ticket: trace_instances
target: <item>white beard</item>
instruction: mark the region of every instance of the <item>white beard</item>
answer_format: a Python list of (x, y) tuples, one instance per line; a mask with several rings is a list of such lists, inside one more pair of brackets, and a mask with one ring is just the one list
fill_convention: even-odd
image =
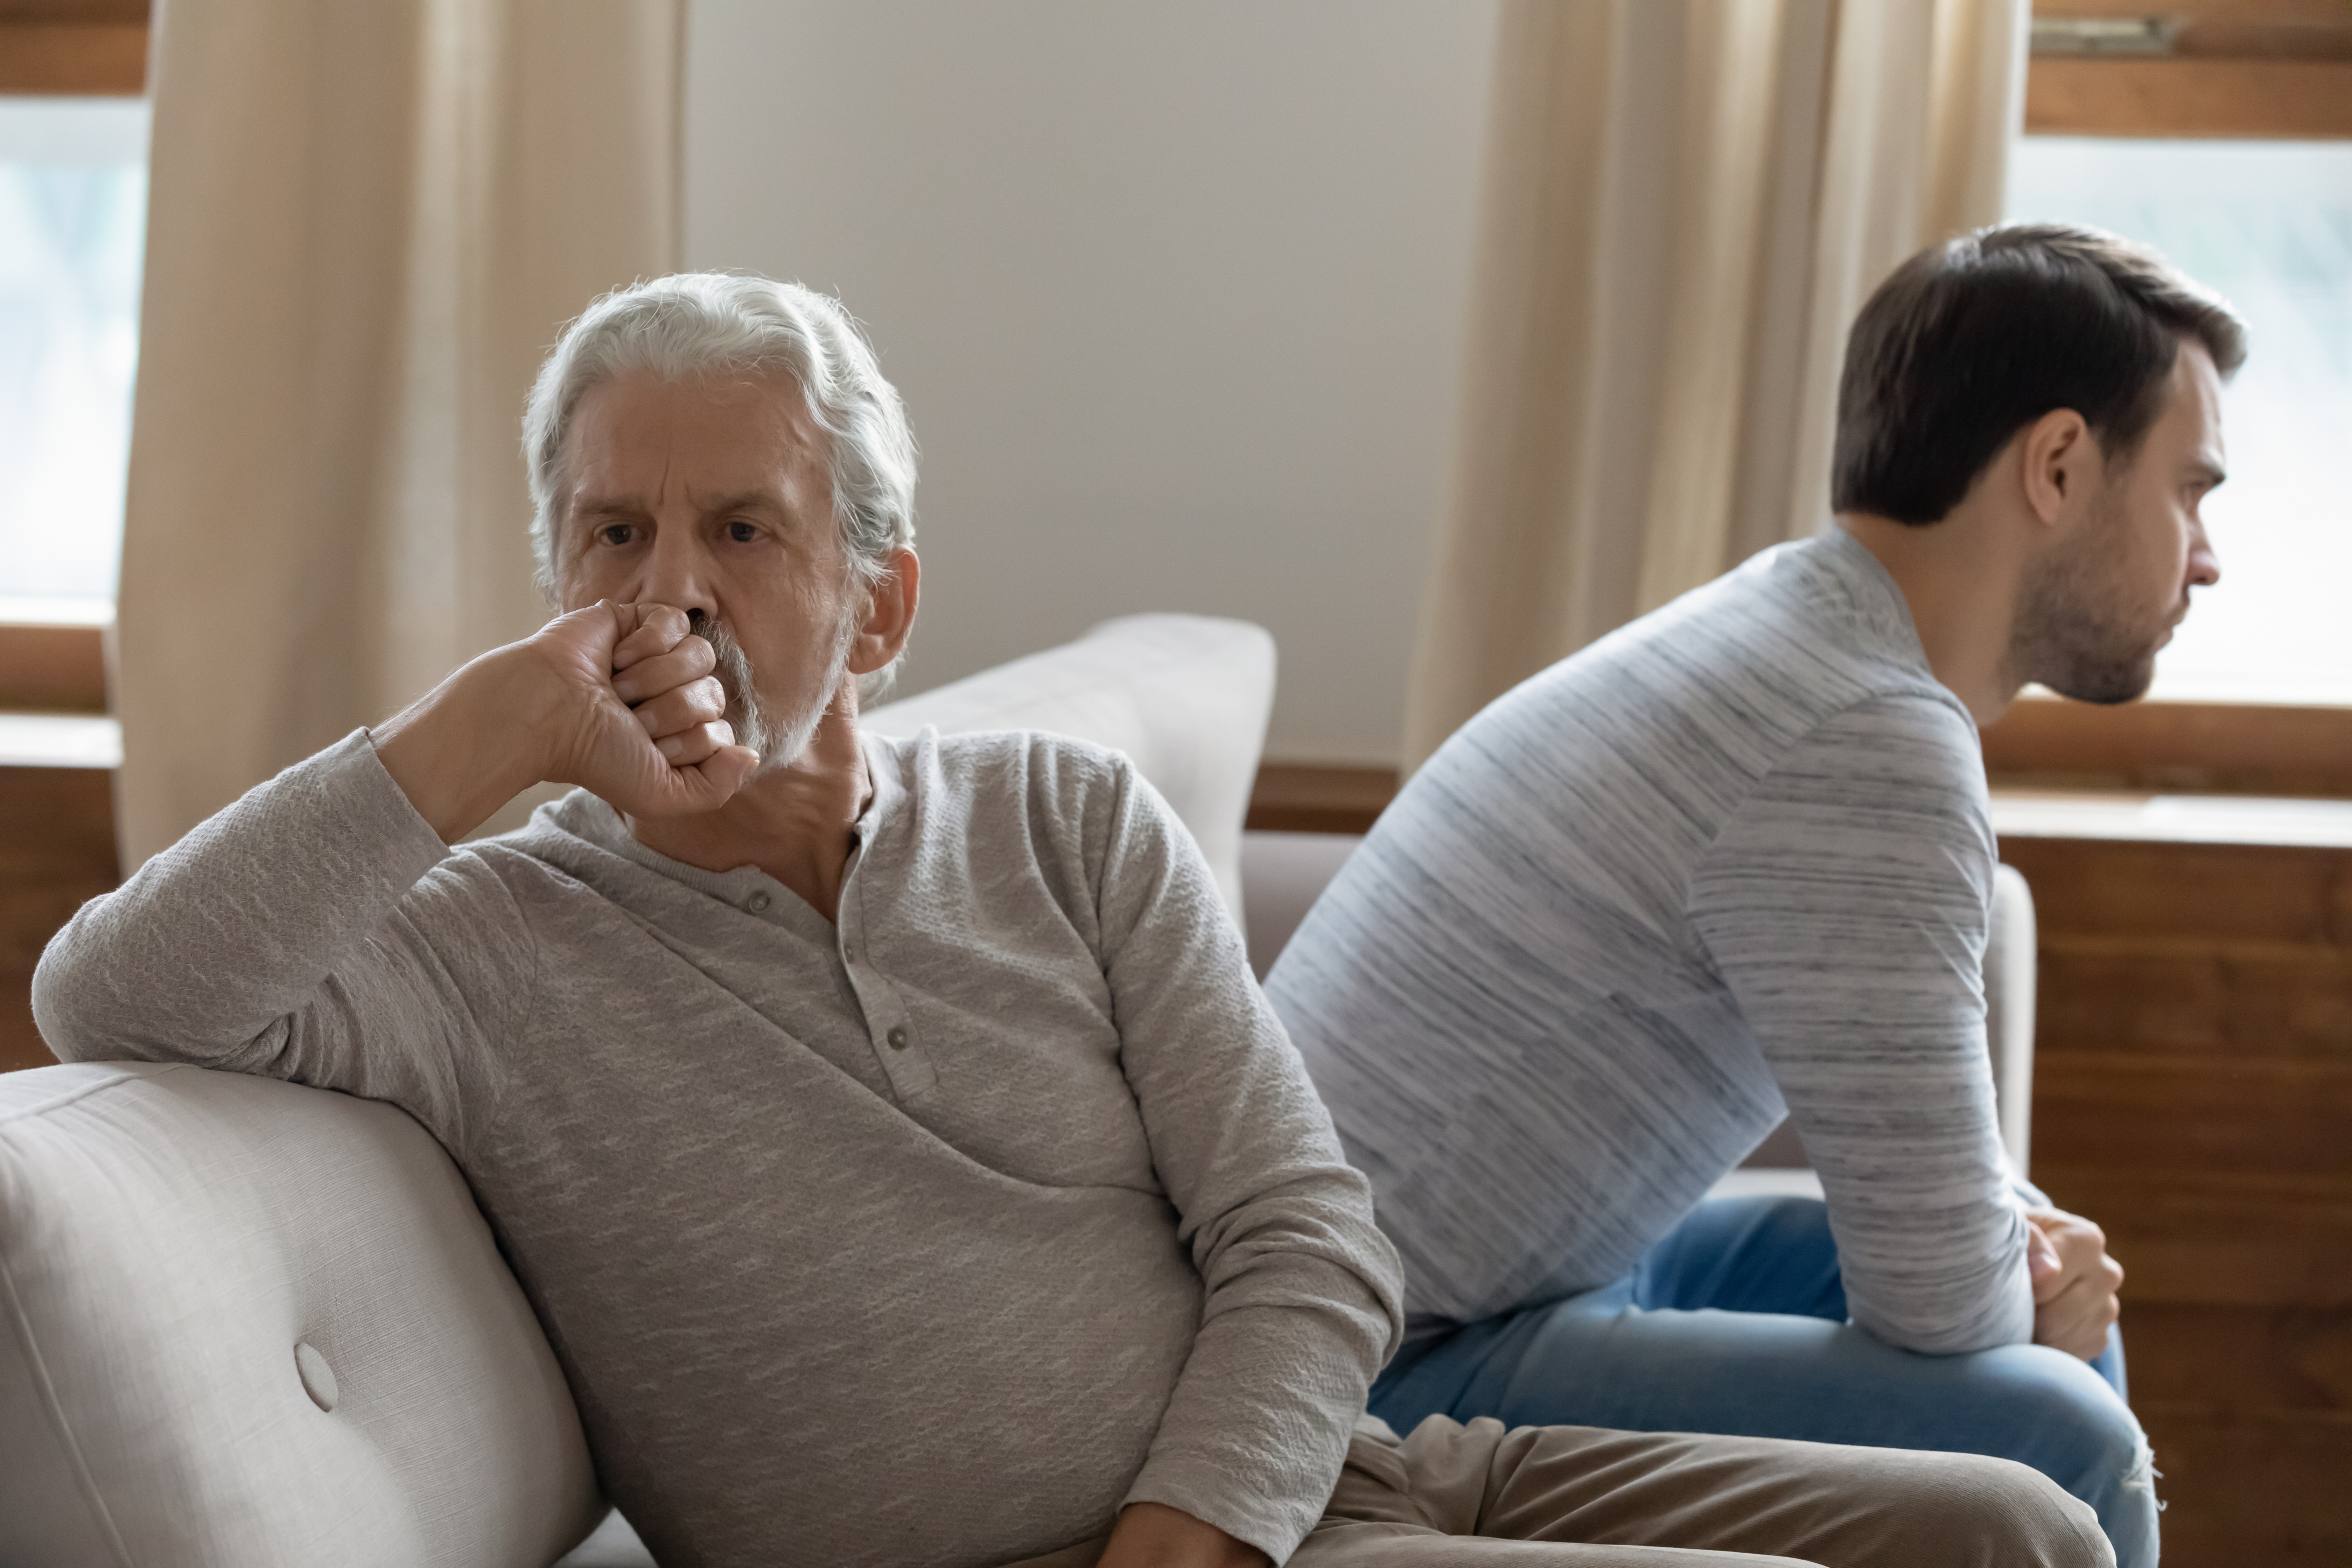
[(790, 712), (776, 714), (758, 689), (755, 675), (740, 644), (723, 625), (697, 616), (694, 629), (710, 644), (718, 658), (717, 675), (730, 698), (727, 716), (738, 743), (751, 749), (759, 758), (759, 773), (792, 764), (804, 753), (824, 717), (842, 688), (857, 626), (856, 617), (845, 612), (835, 636), (823, 676), (798, 698)]

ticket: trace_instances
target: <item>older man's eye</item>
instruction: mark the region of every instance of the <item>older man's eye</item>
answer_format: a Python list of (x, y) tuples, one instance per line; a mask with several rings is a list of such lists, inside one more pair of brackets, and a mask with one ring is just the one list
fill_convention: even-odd
[(758, 536), (758, 530), (755, 524), (741, 521), (734, 521), (728, 525), (729, 537), (737, 543), (748, 543), (753, 542)]
[(623, 545), (631, 542), (635, 534), (634, 525), (616, 522), (599, 531), (599, 538), (605, 543), (613, 545)]

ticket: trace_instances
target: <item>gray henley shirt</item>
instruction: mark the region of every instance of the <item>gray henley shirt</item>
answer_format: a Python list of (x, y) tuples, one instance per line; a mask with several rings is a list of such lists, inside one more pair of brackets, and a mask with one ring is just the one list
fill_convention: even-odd
[(1042, 735), (935, 736), (865, 742), (873, 780), (834, 924), (758, 868), (705, 872), (646, 850), (603, 801), (575, 791), (513, 834), (452, 850), (421, 820), (360, 732), (250, 793), (77, 915), (43, 956), (34, 998), (41, 1030), (63, 1058), (173, 1060), (274, 1076), (398, 1103), (430, 1129), (463, 1167), (569, 1376), (604, 1486), (666, 1564), (987, 1564), (1044, 1552), (1107, 1530), (1125, 1501), (1166, 1502), (1284, 1559), (1319, 1516), (1401, 1314), (1395, 1258), (1292, 1048), (1257, 990), (1206, 864), (1162, 801), (1119, 754)]

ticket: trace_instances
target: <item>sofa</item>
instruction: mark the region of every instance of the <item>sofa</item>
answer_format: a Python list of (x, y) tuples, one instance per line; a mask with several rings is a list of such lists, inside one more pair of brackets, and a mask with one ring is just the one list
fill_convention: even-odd
[[(395, 1107), (288, 1083), (172, 1065), (71, 1064), (0, 1076), (0, 1565), (49, 1568), (645, 1568), (653, 1559), (600, 1498), (579, 1419), (554, 1358), (457, 1170), (427, 1132)], [(1242, 826), (1274, 689), (1274, 645), (1258, 627), (1205, 617), (1148, 615), (1112, 621), (1066, 645), (868, 713), (881, 733), (1025, 727), (1070, 732), (1126, 749), (1198, 838), (1239, 921), (1253, 855)], [(1988, 966), (2012, 1047), (2021, 994), (2030, 1029), (2032, 935), (2015, 936), (2020, 884), (2004, 884), (2010, 921)], [(1338, 858), (1328, 852), (1265, 901), (1282, 936)], [(1256, 859), (1279, 872), (1282, 845), (1265, 840)], [(2004, 1067), (2004, 1117), (2024, 1099)]]

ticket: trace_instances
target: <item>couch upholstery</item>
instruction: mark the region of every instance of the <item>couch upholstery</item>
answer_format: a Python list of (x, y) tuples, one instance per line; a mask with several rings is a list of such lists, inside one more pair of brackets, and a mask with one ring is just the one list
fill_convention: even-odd
[(63, 1568), (319, 1568), (544, 1564), (572, 1544), (601, 1513), (578, 1418), (553, 1357), (455, 1167), (419, 1125), (394, 1107), (283, 1083), (179, 1066), (68, 1065), (0, 1077), (0, 1562)]
[[(457, 1169), (421, 1126), (393, 1107), (290, 1084), (181, 1067), (84, 1063), (0, 1076), (0, 1564), (59, 1568), (517, 1568), (547, 1564), (578, 1542), (603, 1513), (578, 1418), (551, 1352)], [(1019, 727), (1051, 729), (1125, 748), (1200, 839), (1238, 910), (1240, 829), (1273, 690), (1272, 640), (1257, 626), (1204, 617), (1150, 615), (1109, 622), (1073, 643), (868, 714), (880, 733)], [(616, 1518), (572, 1563), (573, 1568), (651, 1563)]]
[(862, 721), (878, 733), (903, 738), (929, 724), (944, 734), (1022, 727), (1076, 736), (1124, 751), (1167, 800), (1200, 844), (1237, 924), (1243, 921), (1240, 839), (1274, 694), (1276, 654), (1271, 636), (1244, 622), (1160, 613), (1103, 622), (1076, 640), (866, 712)]

